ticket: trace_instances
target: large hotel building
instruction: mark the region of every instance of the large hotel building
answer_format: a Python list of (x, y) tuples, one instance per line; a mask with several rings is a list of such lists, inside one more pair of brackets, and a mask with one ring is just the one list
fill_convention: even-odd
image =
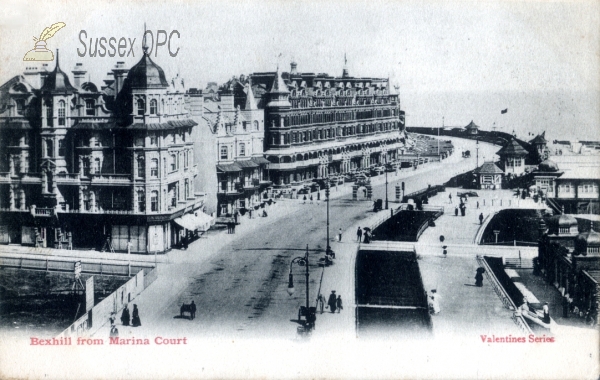
[(342, 76), (334, 77), (326, 74), (304, 73), (297, 72), (297, 63), (292, 62), (290, 72), (255, 73), (250, 75), (251, 85), (259, 108), (264, 109), (265, 130), (264, 145), (264, 154), (269, 163), (270, 180), (276, 185), (284, 185), (348, 172), (394, 162), (403, 148), (404, 113), (400, 108), (399, 95), (390, 93), (389, 78), (351, 77), (345, 67)]

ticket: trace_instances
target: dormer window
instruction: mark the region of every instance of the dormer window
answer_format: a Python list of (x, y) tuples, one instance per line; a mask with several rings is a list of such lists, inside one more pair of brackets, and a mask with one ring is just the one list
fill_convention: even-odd
[(86, 115), (89, 116), (95, 116), (95, 100), (93, 99), (88, 99), (85, 101), (85, 105)]
[(145, 114), (145, 105), (143, 100), (142, 99), (138, 99), (137, 102), (137, 115), (141, 116)]
[(157, 113), (157, 101), (154, 99), (152, 99), (150, 103), (150, 114), (152, 115), (156, 115)]
[(65, 118), (66, 110), (66, 105), (65, 101), (61, 100), (60, 99), (58, 106), (58, 125), (60, 126), (64, 126), (66, 123), (66, 116)]

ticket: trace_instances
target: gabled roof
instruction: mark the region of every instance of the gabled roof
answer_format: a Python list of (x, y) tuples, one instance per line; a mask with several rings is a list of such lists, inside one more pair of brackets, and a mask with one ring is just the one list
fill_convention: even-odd
[(497, 166), (492, 162), (484, 162), (482, 166), (479, 167), (474, 170), (474, 173), (479, 174), (503, 174), (503, 171)]
[(533, 139), (530, 142), (530, 144), (547, 144), (547, 140), (545, 138), (545, 130), (543, 133), (538, 135)]
[(528, 155), (528, 151), (513, 137), (509, 142), (509, 143), (499, 150), (497, 153), (500, 156), (526, 156)]
[(473, 121), (473, 120), (464, 128), (468, 130), (469, 129), (479, 129), (480, 127), (476, 125)]

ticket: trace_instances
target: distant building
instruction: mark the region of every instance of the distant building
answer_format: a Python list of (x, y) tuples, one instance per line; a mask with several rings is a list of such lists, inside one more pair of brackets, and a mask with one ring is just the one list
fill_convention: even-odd
[(477, 135), (480, 128), (480, 127), (475, 124), (472, 119), (472, 121), (463, 129), (465, 130), (467, 134), (472, 135)]
[(404, 112), (400, 110), (399, 95), (390, 93), (389, 79), (383, 78), (351, 77), (345, 67), (342, 76), (336, 77), (325, 74), (301, 73), (297, 71), (297, 65), (293, 62), (289, 73), (275, 72), (250, 74), (253, 92), (259, 107), (265, 111), (265, 157), (270, 161), (269, 170), (271, 179), (277, 187), (368, 168), (394, 162), (397, 158), (399, 149), (405, 147), (400, 132), (404, 130)]
[(547, 141), (545, 138), (545, 130), (543, 133), (538, 135), (528, 143), (534, 148), (538, 155), (540, 159), (540, 160), (544, 160), (548, 159), (549, 153), (548, 149), (547, 148)]
[(496, 153), (500, 158), (501, 165), (505, 174), (520, 175), (525, 173), (525, 159), (529, 154), (527, 150), (513, 137), (507, 144)]
[(186, 96), (179, 78), (169, 84), (162, 69), (145, 52), (137, 64), (128, 69), (119, 61), (109, 74), (113, 76), (100, 89), (96, 84), (84, 81), (86, 71), (80, 63), (73, 70), (74, 82), (62, 71), (57, 50), (55, 69), (51, 72), (28, 69), (24, 76), (16, 76), (0, 88), (0, 243), (16, 243), (46, 247), (106, 248), (126, 252), (129, 242), (131, 251), (140, 253), (163, 252), (180, 242), (186, 231), (179, 223), (185, 214), (189, 228), (207, 223), (207, 217), (202, 213), (203, 195), (197, 192), (196, 174), (197, 162), (194, 140), (197, 122), (187, 108)]
[(478, 168), (473, 171), (476, 176), (477, 184), (478, 189), (502, 189), (502, 181), (504, 173), (495, 163), (491, 162), (484, 162), (484, 164)]

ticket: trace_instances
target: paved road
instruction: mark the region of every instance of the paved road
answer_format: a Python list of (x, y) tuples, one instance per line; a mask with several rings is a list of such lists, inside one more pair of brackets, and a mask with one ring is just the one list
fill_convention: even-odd
[[(286, 294), (289, 264), (293, 257), (302, 255), (307, 245), (312, 249), (324, 250), (326, 237), (326, 207), (323, 203), (302, 205), (286, 217), (262, 227), (260, 231), (243, 236), (226, 245), (206, 263), (199, 265), (188, 263), (171, 264), (166, 268), (167, 274), (173, 276), (174, 288), (164, 290), (159, 296), (164, 300), (147, 316), (145, 328), (159, 332), (169, 331), (173, 334), (203, 336), (219, 336), (254, 338), (269, 336), (286, 336), (295, 330), (296, 324), (290, 320), (295, 318), (299, 306), (304, 304), (305, 294), (304, 267), (293, 267), (296, 291), (292, 297)], [(437, 165), (438, 169), (426, 168), (415, 171), (410, 177), (401, 179), (406, 183), (407, 193), (432, 185), (443, 183), (457, 173), (472, 169), (475, 165), (475, 157), (460, 160), (460, 146), (475, 152), (474, 142), (457, 140), (456, 163), (446, 162)], [(357, 221), (372, 214), (372, 201), (351, 201), (351, 193), (330, 201), (330, 233), (332, 238), (340, 228), (344, 231)], [(316, 261), (324, 254), (313, 252), (310, 259), (310, 296), (311, 302), (315, 299), (322, 272)], [(194, 299), (198, 307), (196, 319), (192, 322), (178, 318), (179, 306)], [(491, 157), (497, 148), (480, 143), (480, 165), (482, 156)], [(186, 255), (202, 255), (203, 246), (202, 240), (190, 247)], [(373, 187), (373, 199), (385, 198), (385, 185), (381, 184)], [(398, 178), (391, 174), (388, 183), (389, 199), (394, 199), (394, 187)], [(356, 236), (344, 236), (350, 240)]]

